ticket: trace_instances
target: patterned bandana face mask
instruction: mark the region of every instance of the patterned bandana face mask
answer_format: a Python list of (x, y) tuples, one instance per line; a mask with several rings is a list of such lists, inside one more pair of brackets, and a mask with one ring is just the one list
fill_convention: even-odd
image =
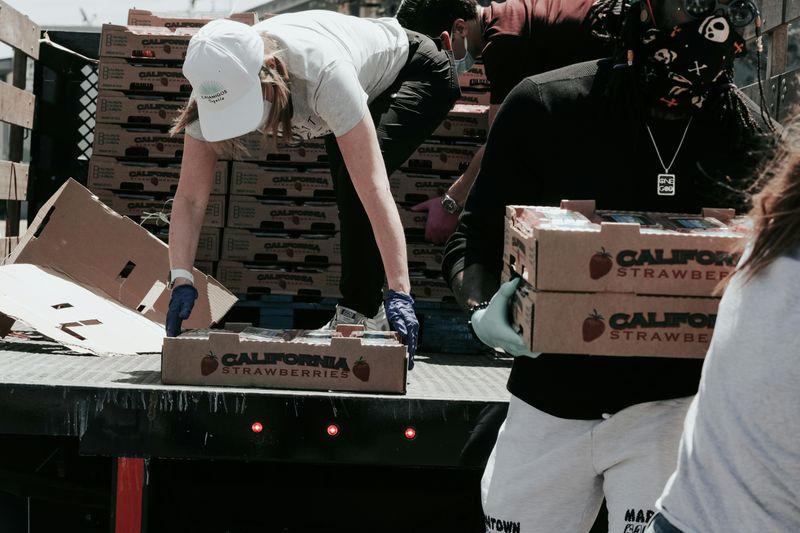
[(654, 28), (647, 29), (641, 38), (641, 47), (635, 54), (644, 58), (639, 74), (643, 84), (643, 91), (652, 105), (659, 109), (677, 111), (689, 111), (702, 108), (706, 101), (710, 90), (717, 84), (729, 83), (732, 76), (734, 58), (745, 54), (745, 40), (734, 29), (726, 17), (713, 15), (704, 19), (691, 21), (674, 27), (667, 31)]

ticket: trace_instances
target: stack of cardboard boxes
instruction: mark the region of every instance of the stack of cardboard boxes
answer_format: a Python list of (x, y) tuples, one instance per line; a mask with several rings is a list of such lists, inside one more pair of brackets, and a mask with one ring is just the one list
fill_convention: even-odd
[(505, 279), (515, 276), (523, 277), (512, 304), (512, 323), (533, 352), (575, 354), (664, 357), (704, 357), (713, 332), (719, 300), (719, 286), (735, 269), (739, 248), (749, 232), (744, 220), (735, 218), (732, 210), (707, 209), (700, 215), (604, 211), (596, 210), (593, 201), (562, 202), (561, 208), (511, 206), (507, 207), (504, 258), (506, 266)]

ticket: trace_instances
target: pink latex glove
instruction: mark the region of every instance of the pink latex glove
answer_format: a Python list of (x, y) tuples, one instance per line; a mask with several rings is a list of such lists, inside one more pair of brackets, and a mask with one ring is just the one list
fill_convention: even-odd
[(425, 239), (430, 242), (437, 244), (442, 244), (446, 242), (449, 237), (454, 231), (458, 222), (458, 215), (451, 214), (444, 210), (441, 204), (441, 197), (436, 197), (416, 205), (411, 208), (412, 211), (418, 212), (427, 211), (427, 218), (425, 234)]

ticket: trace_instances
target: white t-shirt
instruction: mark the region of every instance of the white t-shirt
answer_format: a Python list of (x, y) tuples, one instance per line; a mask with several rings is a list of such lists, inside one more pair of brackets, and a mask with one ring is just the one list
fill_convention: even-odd
[[(368, 103), (388, 88), (394, 81), (407, 60), (409, 48), (407, 35), (395, 18), (364, 19), (321, 9), (274, 16), (255, 25), (256, 30), (274, 39), (280, 48), (277, 55), (285, 64), (289, 72), (291, 96), (293, 108), (292, 127), (294, 136), (304, 139), (318, 137), (331, 133), (339, 137), (351, 130), (365, 115)], [(193, 137), (203, 140), (198, 121), (186, 127), (186, 132)]]
[(656, 505), (669, 521), (685, 533), (722, 532), (800, 532), (800, 250), (799, 246), (791, 253), (779, 258), (747, 283), (738, 274), (732, 279), (721, 301), (713, 338), (704, 365), (699, 391), (686, 417), (677, 468)]

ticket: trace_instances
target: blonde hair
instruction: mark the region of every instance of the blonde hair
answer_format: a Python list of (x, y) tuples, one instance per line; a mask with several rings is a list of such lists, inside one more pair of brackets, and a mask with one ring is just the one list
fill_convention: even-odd
[[(267, 36), (262, 34), (265, 50), (265, 56), (264, 63), (259, 73), (260, 80), (263, 87), (269, 86), (272, 93), (272, 104), (263, 129), (264, 135), (272, 135), (285, 138), (291, 137), (291, 119), (293, 112), (290, 87), (289, 72), (282, 60), (278, 56), (280, 50), (276, 42)], [(173, 136), (183, 131), (190, 124), (200, 119), (196, 102), (192, 97), (182, 110), (170, 129), (169, 133)], [(240, 136), (236, 138), (210, 143), (218, 155), (237, 157), (241, 154), (247, 152)]]

